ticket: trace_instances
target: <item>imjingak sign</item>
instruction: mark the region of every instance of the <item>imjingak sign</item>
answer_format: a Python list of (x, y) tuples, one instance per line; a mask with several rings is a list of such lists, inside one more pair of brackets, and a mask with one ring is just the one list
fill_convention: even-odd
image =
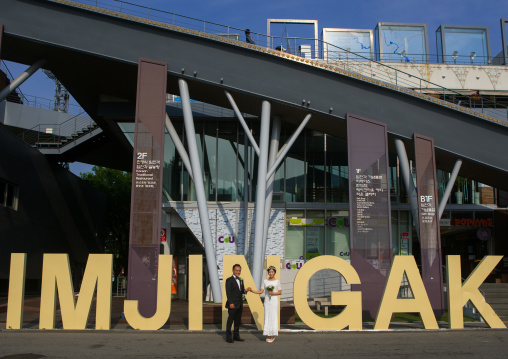
[[(55, 329), (56, 293), (58, 289), (63, 329), (85, 329), (95, 291), (97, 291), (95, 329), (106, 330), (111, 329), (111, 308), (112, 288), (111, 284), (112, 254), (90, 254), (81, 285), (80, 294), (76, 303), (71, 277), (68, 254), (44, 254), (39, 329)], [(314, 258), (303, 265), (294, 280), (294, 305), (299, 316), (306, 325), (317, 330), (362, 329), (362, 291), (331, 292), (331, 304), (346, 306), (340, 314), (332, 318), (322, 318), (313, 313), (308, 304), (307, 297), (308, 283), (313, 274), (324, 269), (334, 270), (341, 274), (348, 284), (360, 284), (358, 273), (347, 261), (337, 257), (325, 255)], [(417, 266), (413, 256), (395, 256), (388, 277), (374, 326), (375, 330), (388, 329), (392, 313), (419, 313), (425, 329), (437, 329), (438, 325)], [(463, 306), (470, 300), (491, 328), (507, 328), (485, 300), (478, 288), (499, 262), (503, 256), (486, 256), (463, 283), (461, 277), (460, 256), (447, 256), (447, 285), (449, 320), (449, 329), (463, 328)], [(168, 321), (171, 309), (171, 255), (160, 255), (157, 294), (157, 311), (151, 318), (145, 318), (139, 313), (137, 300), (125, 300), (124, 305), (125, 318), (132, 328), (142, 330), (158, 330)], [(11, 260), (6, 329), (21, 329), (23, 321), (24, 287), (26, 263), (26, 253), (13, 253)], [(202, 330), (202, 255), (190, 255), (189, 260), (189, 330)], [(225, 255), (223, 259), (224, 268), (231, 268), (237, 262), (244, 268), (242, 273), (246, 287), (256, 287), (243, 255)], [(248, 292), (246, 298), (259, 330), (263, 328), (264, 311), (260, 297)], [(414, 298), (397, 298), (404, 273), (409, 283)], [(280, 266), (280, 256), (267, 256), (267, 265)], [(223, 304), (223, 329), (226, 323), (227, 311)], [(223, 287), (223, 303), (225, 298)]]

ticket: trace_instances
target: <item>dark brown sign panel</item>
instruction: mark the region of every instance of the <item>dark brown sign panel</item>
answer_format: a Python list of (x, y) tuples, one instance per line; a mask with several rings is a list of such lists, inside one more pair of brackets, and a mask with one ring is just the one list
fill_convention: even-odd
[(140, 59), (138, 65), (138, 77), (132, 179), (131, 210), (130, 222), (128, 287), (127, 298), (133, 300), (139, 300), (139, 313), (145, 317), (152, 317), (156, 311), (157, 285), (161, 208), (163, 148), (164, 144), (164, 131), (167, 65), (159, 62)]
[(350, 204), (350, 217), (351, 263), (360, 276), (361, 284), (352, 286), (352, 290), (362, 291), (363, 318), (376, 318), (392, 259), (390, 198), (388, 177), (388, 163), (387, 132), (385, 124), (347, 114), (347, 127)]
[(433, 139), (416, 134), (414, 134), (415, 156), (417, 178), (418, 200), (418, 210), (420, 234), (422, 274), (422, 278), (434, 312), (438, 316), (443, 316), (444, 310), (441, 247), (440, 237), (438, 200), (437, 191), (436, 170)]

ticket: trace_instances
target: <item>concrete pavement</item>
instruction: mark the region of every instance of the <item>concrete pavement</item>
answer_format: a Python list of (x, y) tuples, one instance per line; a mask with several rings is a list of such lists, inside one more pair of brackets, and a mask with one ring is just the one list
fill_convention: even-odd
[(458, 357), (465, 358), (507, 358), (508, 329), (420, 330), (408, 330), (347, 332), (281, 332), (274, 343), (266, 343), (261, 333), (256, 331), (241, 331), (246, 342), (225, 343), (224, 333), (218, 331), (196, 332), (165, 330), (153, 332), (142, 332), (131, 330), (99, 331), (92, 330), (82, 331), (74, 331), (4, 330), (0, 332), (0, 359), (75, 358), (228, 358), (301, 358), (307, 359), (331, 357), (362, 358), (400, 358), (404, 357), (421, 358)]

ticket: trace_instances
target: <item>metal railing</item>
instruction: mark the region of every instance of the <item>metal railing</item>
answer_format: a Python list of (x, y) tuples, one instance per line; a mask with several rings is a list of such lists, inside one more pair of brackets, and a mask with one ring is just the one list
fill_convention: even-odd
[(55, 148), (59, 149), (68, 144), (74, 142), (78, 139), (90, 133), (98, 127), (91, 118), (81, 116), (85, 111), (59, 124), (39, 124), (20, 134), (17, 136), (29, 144), (37, 148)]

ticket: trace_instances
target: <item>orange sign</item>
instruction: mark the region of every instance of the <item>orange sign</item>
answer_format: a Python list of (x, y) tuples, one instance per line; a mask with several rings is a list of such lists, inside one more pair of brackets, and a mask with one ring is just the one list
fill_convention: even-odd
[(177, 260), (174, 256), (173, 258), (172, 263), (172, 294), (177, 294)]

